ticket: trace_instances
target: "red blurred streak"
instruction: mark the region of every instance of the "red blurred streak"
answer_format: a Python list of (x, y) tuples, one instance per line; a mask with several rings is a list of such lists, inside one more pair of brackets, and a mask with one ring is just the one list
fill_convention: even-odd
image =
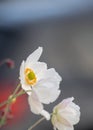
[[(14, 119), (16, 119), (16, 121), (17, 121), (25, 116), (26, 112), (28, 108), (27, 99), (26, 95), (21, 95), (23, 96), (18, 97), (15, 102), (16, 103), (12, 103), (11, 106), (11, 111), (13, 115)], [(13, 93), (15, 86), (11, 85), (12, 84), (4, 81), (3, 83), (0, 83), (0, 103), (1, 103), (6, 100), (7, 100), (9, 96)], [(3, 110), (4, 107), (3, 107), (1, 108), (0, 109), (1, 110)]]

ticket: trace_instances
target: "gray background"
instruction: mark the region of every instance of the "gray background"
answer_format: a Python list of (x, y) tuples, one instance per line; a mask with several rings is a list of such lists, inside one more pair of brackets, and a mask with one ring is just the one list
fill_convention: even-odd
[[(26, 59), (27, 56), (35, 50), (39, 46), (41, 46), (45, 49), (41, 57), (40, 61), (43, 61), (47, 63), (49, 68), (53, 66), (62, 77), (63, 79), (60, 86), (62, 92), (58, 100), (54, 103), (47, 106), (45, 104), (45, 108), (51, 112), (54, 105), (55, 105), (63, 99), (68, 97), (75, 96), (75, 101), (81, 108), (81, 119), (79, 123), (75, 126), (75, 130), (93, 130), (93, 11), (92, 6), (93, 8), (93, 2), (89, 0), (90, 1), (72, 1), (74, 0), (68, 1), (63, 1), (57, 0), (53, 1), (33, 1), (29, 2), (29, 1), (24, 2), (20, 1), (21, 2), (15, 1), (1, 2), (0, 7), (0, 48), (0, 60), (8, 57), (13, 59), (15, 62), (15, 69), (10, 71), (5, 65), (0, 68), (0, 82), (5, 82), (9, 80), (10, 84), (17, 81), (18, 83), (19, 69), (20, 65), (23, 59)], [(24, 110), (23, 117), (17, 120), (17, 117), (8, 122), (10, 123), (1, 128), (1, 130), (25, 130), (33, 124), (39, 117), (35, 115), (30, 112), (28, 104), (27, 105), (28, 109)], [(35, 130), (44, 129), (49, 130), (53, 129), (50, 122), (43, 121), (43, 122), (35, 128)], [(2, 91), (2, 86), (0, 86), (0, 87)], [(5, 88), (6, 92), (8, 88)]]

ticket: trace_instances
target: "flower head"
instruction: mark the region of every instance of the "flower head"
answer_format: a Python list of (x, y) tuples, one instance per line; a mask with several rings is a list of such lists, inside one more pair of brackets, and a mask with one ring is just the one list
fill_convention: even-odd
[(31, 111), (36, 114), (46, 115), (44, 116), (46, 116), (47, 112), (43, 111), (43, 107), (42, 103), (47, 104), (48, 104), (55, 101), (58, 97), (60, 93), (59, 86), (61, 80), (62, 80), (58, 73), (56, 72), (54, 68), (48, 69), (47, 68), (47, 64), (43, 62), (40, 62), (38, 61), (42, 53), (43, 49), (44, 48), (40, 47), (32, 53), (26, 60), (27, 61), (23, 61), (20, 68), (20, 80), (22, 87), (25, 91), (29, 90), (32, 92), (27, 92), (27, 93), (29, 96), (28, 101), (30, 105)]
[(79, 122), (80, 118), (80, 107), (71, 101), (75, 100), (74, 99), (73, 97), (71, 98), (64, 99), (61, 103), (60, 103), (56, 106), (54, 107), (52, 116), (51, 120), (55, 130), (57, 128), (59, 130), (74, 130), (74, 129), (73, 125), (77, 124)]

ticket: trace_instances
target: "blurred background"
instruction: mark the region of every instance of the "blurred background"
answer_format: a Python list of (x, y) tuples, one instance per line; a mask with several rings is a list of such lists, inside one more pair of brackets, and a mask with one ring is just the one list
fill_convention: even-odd
[[(44, 48), (43, 54), (42, 55), (40, 61), (43, 61), (47, 63), (49, 68), (54, 67), (58, 73), (62, 76), (63, 80), (61, 83), (61, 87), (62, 92), (58, 100), (50, 105), (44, 107), (51, 112), (54, 105), (55, 105), (65, 98), (75, 96), (75, 103), (81, 107), (81, 119), (79, 123), (75, 126), (75, 130), (93, 130), (93, 1), (91, 0), (6, 0), (0, 0), (0, 62), (4, 59), (9, 58), (13, 59), (15, 63), (15, 68), (10, 70), (4, 65), (0, 67), (0, 100), (2, 101), (6, 99), (12, 92), (15, 88), (18, 82), (19, 72), (21, 62), (26, 59), (27, 56), (40, 46)], [(19, 98), (13, 106), (13, 110), (14, 118), (7, 123), (4, 127), (0, 128), (2, 130), (27, 130), (34, 122), (40, 118), (40, 116), (37, 116), (31, 113), (27, 101), (27, 97), (26, 95)], [(37, 130), (42, 129), (49, 130), (53, 130), (52, 126), (50, 122), (44, 121), (34, 129)]]

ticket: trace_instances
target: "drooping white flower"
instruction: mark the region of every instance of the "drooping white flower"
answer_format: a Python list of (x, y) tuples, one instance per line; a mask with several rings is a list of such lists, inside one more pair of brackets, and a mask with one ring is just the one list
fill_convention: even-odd
[(45, 111), (41, 102), (40, 102), (38, 97), (34, 91), (32, 93), (28, 98), (28, 102), (30, 106), (31, 111), (35, 114), (40, 114), (46, 118), (48, 120), (50, 120), (50, 114), (46, 111)]
[(20, 80), (22, 87), (25, 91), (31, 90), (31, 93), (30, 91), (26, 93), (29, 95), (28, 101), (30, 105), (31, 111), (36, 114), (46, 115), (45, 116), (48, 120), (48, 114), (43, 108), (43, 107), (42, 103), (47, 104), (48, 104), (55, 101), (58, 97), (60, 93), (59, 86), (61, 80), (62, 80), (58, 73), (56, 72), (54, 68), (47, 69), (47, 64), (43, 62), (40, 62), (38, 61), (42, 53), (43, 49), (44, 48), (40, 47), (32, 53), (26, 60), (27, 61), (23, 61), (20, 68)]
[(77, 124), (79, 122), (80, 118), (80, 107), (71, 101), (75, 100), (74, 99), (73, 97), (71, 98), (64, 99), (61, 103), (60, 103), (54, 107), (53, 112), (51, 119), (53, 125), (55, 130), (57, 129), (60, 130), (74, 130), (74, 129), (73, 125)]

